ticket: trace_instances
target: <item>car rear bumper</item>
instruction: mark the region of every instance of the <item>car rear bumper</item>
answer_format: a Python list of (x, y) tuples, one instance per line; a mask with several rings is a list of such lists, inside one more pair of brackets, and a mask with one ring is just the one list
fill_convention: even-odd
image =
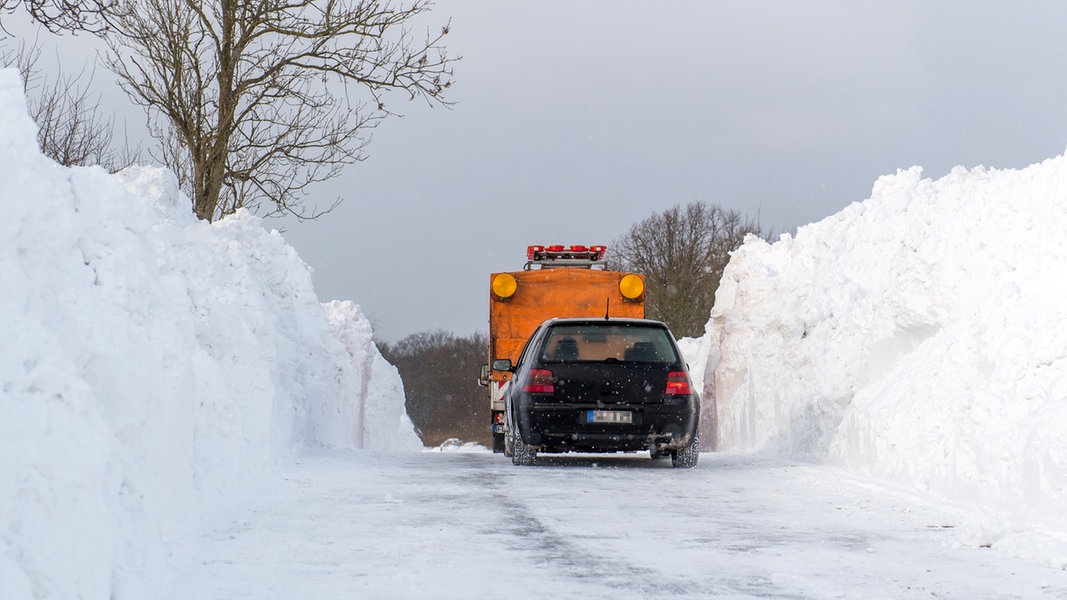
[[(532, 402), (520, 408), (517, 420), (519, 431), (525, 443), (544, 452), (601, 452), (655, 449), (661, 451), (678, 450), (688, 446), (696, 432), (699, 414), (698, 404), (694, 398), (685, 403), (675, 405), (657, 404), (638, 404), (613, 405), (541, 403)], [(631, 413), (631, 423), (589, 423), (589, 411), (606, 410)]]

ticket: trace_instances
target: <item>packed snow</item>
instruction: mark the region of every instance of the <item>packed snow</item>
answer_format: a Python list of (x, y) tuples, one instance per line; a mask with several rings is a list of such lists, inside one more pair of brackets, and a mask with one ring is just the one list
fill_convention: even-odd
[(695, 469), (677, 469), (639, 454), (541, 456), (542, 466), (518, 467), (490, 452), (373, 453), (362, 451), (313, 451), (302, 456), (299, 465), (281, 472), (244, 510), (218, 522), (190, 546), (192, 559), (179, 569), (159, 600), (300, 599), (476, 600), (519, 596), (572, 600), (1062, 600), (1067, 597), (1067, 572), (977, 547), (959, 548), (950, 543), (958, 518), (955, 510), (893, 486), (884, 486), (835, 468), (780, 457), (706, 453)]
[(196, 220), (170, 172), (152, 168), (132, 168), (113, 176), (98, 168), (63, 168), (43, 157), (37, 149), (34, 123), (28, 118), (17, 71), (0, 70), (0, 276), (0, 330), (4, 338), (0, 370), (0, 598), (91, 598), (140, 599), (156, 597), (171, 547), (200, 516), (238, 498), (300, 446), (415, 450), (422, 447), (405, 413), (400, 375), (376, 351), (367, 319), (349, 302), (321, 305), (314, 294), (309, 270), (278, 233), (264, 228), (260, 220), (243, 211), (214, 225)]
[(917, 167), (878, 179), (868, 199), (770, 244), (752, 236), (733, 254), (719, 288), (705, 337), (690, 343), (691, 360), (702, 366), (704, 396), (716, 400), (719, 446), (724, 451), (775, 453), (842, 465), (861, 474), (910, 486), (967, 506), (975, 516), (971, 525), (959, 531), (959, 544), (992, 548), (1067, 568), (1067, 233), (1067, 157), (1062, 156), (1019, 170), (959, 167), (937, 181), (925, 178)]

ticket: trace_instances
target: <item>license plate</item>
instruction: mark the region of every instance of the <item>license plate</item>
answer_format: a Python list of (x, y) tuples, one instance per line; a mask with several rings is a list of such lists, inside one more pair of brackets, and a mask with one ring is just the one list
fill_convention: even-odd
[(586, 415), (588, 423), (610, 423), (631, 424), (633, 421), (633, 414), (629, 411), (590, 410), (588, 410)]

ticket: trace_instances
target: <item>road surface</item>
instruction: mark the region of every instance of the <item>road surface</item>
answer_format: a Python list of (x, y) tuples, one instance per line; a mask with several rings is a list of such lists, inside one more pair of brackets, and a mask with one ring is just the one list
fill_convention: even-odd
[(556, 458), (533, 467), (516, 467), (500, 455), (484, 453), (378, 454), (358, 451), (309, 453), (263, 489), (249, 507), (220, 520), (217, 527), (189, 543), (183, 565), (165, 591), (168, 599), (415, 599), (548, 598), (552, 599), (845, 598), (1067, 599), (1067, 573), (1039, 563), (1010, 558), (994, 549), (961, 546), (958, 528), (964, 525), (948, 506), (933, 504), (898, 490), (851, 477), (835, 469), (766, 458), (705, 454), (695, 470), (671, 469), (669, 460), (653, 462), (643, 455)]

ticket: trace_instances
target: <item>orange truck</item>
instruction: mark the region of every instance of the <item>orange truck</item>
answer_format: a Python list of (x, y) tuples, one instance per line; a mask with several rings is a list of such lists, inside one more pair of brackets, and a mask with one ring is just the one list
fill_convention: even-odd
[(527, 248), (527, 261), (522, 271), (491, 274), (490, 281), (488, 362), (483, 366), (479, 382), (488, 388), (494, 452), (503, 452), (505, 429), (503, 396), (512, 373), (489, 369), (496, 359), (509, 359), (515, 364), (527, 340), (541, 323), (552, 318), (585, 317), (644, 318), (644, 275), (607, 270), (603, 261), (606, 253), (606, 246), (557, 245), (547, 246), (534, 245)]

